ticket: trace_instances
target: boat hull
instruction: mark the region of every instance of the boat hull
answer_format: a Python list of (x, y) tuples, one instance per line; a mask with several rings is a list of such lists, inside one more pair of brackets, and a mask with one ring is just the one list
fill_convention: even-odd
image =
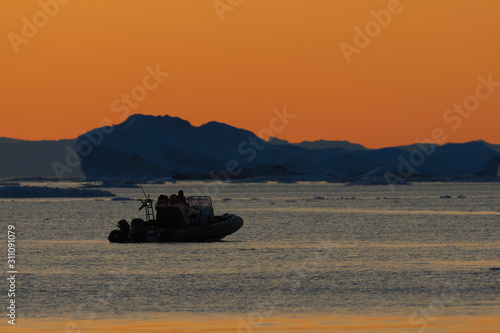
[(131, 243), (154, 242), (203, 242), (218, 241), (231, 234), (239, 230), (243, 225), (243, 219), (235, 215), (230, 215), (218, 222), (206, 224), (199, 224), (176, 228), (166, 228), (164, 229), (155, 227), (155, 221), (147, 222), (153, 226), (139, 233), (134, 233), (122, 230), (113, 230), (108, 237), (109, 241), (113, 243)]

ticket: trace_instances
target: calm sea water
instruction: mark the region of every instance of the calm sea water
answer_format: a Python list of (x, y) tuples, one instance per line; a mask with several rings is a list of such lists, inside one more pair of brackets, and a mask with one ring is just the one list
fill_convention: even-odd
[[(428, 183), (392, 188), (381, 186), (348, 186), (324, 183), (279, 184), (275, 183), (244, 183), (221, 186), (214, 197), (216, 215), (227, 212), (241, 215), (245, 222), (242, 229), (220, 242), (183, 244), (112, 244), (107, 241), (108, 234), (122, 218), (144, 217), (137, 201), (112, 201), (108, 199), (71, 199), (1, 200), (3, 235), (9, 222), (16, 226), (18, 255), (17, 300), (19, 318), (44, 318), (103, 319), (123, 317), (141, 319), (167, 314), (246, 316), (255, 312), (264, 315), (329, 314), (421, 316), (430, 315), (498, 315), (500, 311), (500, 271), (491, 269), (500, 267), (500, 184)], [(206, 189), (215, 192), (215, 187), (198, 181), (163, 185), (147, 185), (146, 190), (155, 198), (161, 193), (170, 194), (182, 189), (187, 195)], [(120, 197), (141, 198), (141, 189), (109, 188)]]

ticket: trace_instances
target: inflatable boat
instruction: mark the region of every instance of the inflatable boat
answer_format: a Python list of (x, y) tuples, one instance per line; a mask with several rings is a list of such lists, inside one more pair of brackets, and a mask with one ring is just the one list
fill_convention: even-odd
[[(119, 221), (117, 225), (118, 230), (112, 230), (107, 239), (113, 243), (171, 242), (199, 242), (218, 241), (240, 229), (243, 225), (243, 219), (233, 214), (225, 214), (218, 216), (214, 215), (212, 201), (210, 197), (206, 196), (187, 197), (186, 202), (172, 202), (159, 200), (153, 209), (153, 199), (140, 199), (142, 205), (140, 209), (145, 208), (146, 212), (146, 220), (138, 218), (132, 220), (130, 224), (125, 220)], [(159, 198), (166, 198), (163, 195)], [(155, 218), (155, 208), (157, 213)]]

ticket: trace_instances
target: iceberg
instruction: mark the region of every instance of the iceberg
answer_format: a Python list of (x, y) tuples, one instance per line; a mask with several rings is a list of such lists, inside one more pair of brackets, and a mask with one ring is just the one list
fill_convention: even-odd
[(99, 190), (92, 190), (72, 188), (61, 188), (33, 186), (5, 186), (0, 188), (0, 198), (51, 198), (62, 197), (66, 198), (71, 197), (71, 198), (78, 197), (114, 197), (115, 195), (111, 192)]

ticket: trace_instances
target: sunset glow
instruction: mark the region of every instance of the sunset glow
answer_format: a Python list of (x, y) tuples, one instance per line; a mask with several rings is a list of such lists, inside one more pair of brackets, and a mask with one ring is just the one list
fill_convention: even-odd
[[(313, 1), (295, 0), (209, 1), (63, 0), (19, 1), (2, 1), (0, 5), (0, 32), (3, 37), (0, 43), (0, 136), (33, 140), (73, 138), (91, 129), (110, 123), (117, 124), (133, 113), (178, 116), (198, 125), (214, 120), (257, 132), (270, 126), (274, 108), (286, 110), (297, 117), (275, 136), (294, 142), (306, 140), (348, 140), (373, 148), (406, 144), (431, 139), (436, 128), (441, 129), (446, 142), (462, 142), (480, 139), (500, 144), (500, 44), (499, 1), (406, 0)], [(454, 104), (463, 105), (460, 113)]]
[(80, 330), (91, 333), (120, 332), (135, 332), (139, 331), (152, 333), (165, 331), (178, 333), (187, 332), (222, 332), (226, 333), (239, 332), (256, 332), (265, 333), (276, 332), (285, 333), (304, 332), (308, 330), (313, 330), (319, 332), (347, 332), (351, 333), (372, 332), (392, 332), (396, 333), (416, 331), (422, 329), (429, 333), (436, 333), (446, 331), (461, 333), (477, 332), (488, 333), (498, 332), (499, 321), (497, 317), (488, 316), (478, 317), (444, 317), (437, 323), (426, 323), (416, 322), (404, 317), (360, 317), (322, 316), (314, 318), (297, 318), (285, 317), (267, 318), (267, 325), (257, 325), (250, 329), (241, 324), (241, 320), (222, 318), (189, 318), (189, 321), (170, 318), (169, 320), (151, 320), (147, 322), (136, 320), (123, 320), (65, 321), (42, 321), (24, 320), (21, 328), (12, 329), (7, 328), (6, 333), (15, 332), (31, 333), (38, 332), (74, 332)]

